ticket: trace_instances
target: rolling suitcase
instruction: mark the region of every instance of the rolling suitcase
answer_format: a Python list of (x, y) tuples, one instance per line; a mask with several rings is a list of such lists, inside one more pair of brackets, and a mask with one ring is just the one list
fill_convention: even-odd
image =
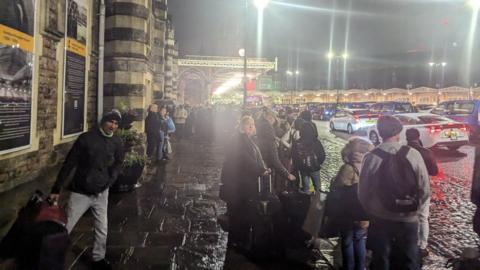
[(259, 192), (257, 198), (250, 200), (247, 206), (248, 210), (247, 212), (249, 223), (249, 227), (248, 238), (246, 248), (247, 256), (254, 260), (268, 260), (282, 255), (282, 237), (284, 237), (282, 230), (282, 217), (281, 204), (278, 197), (272, 192), (272, 180), (271, 175), (267, 177), (260, 177), (258, 180), (258, 188)]
[(40, 191), (36, 191), (24, 207), (20, 210), (16, 220), (0, 244), (0, 258), (5, 259), (14, 258), (18, 269), (53, 270), (61, 270), (65, 268), (65, 260), (66, 252), (69, 242), (69, 237), (66, 227), (67, 219), (66, 214), (62, 208), (46, 199)]

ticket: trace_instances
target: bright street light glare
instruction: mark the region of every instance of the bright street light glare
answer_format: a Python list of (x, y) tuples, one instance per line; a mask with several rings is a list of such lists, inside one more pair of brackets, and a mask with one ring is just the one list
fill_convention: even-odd
[(286, 73), (288, 75), (293, 75), (293, 72), (289, 70), (287, 70)]
[(328, 52), (326, 55), (326, 56), (328, 59), (332, 59), (334, 57), (334, 53), (332, 52)]
[(245, 55), (245, 50), (246, 49), (243, 48), (239, 49), (239, 53), (238, 51), (239, 55), (239, 56), (244, 57)]
[(440, 64), (444, 67), (448, 64), (445, 62), (443, 62)]
[(270, 0), (254, 0), (254, 4), (257, 8), (261, 10), (265, 9), (265, 8), (268, 4)]
[(469, 6), (475, 10), (479, 10), (480, 8), (480, 0), (469, 0), (468, 3)]
[(348, 53), (344, 53), (342, 56), (343, 59), (347, 59), (349, 56), (349, 54)]
[(432, 67), (436, 64), (432, 62), (429, 62), (429, 66)]
[(296, 75), (299, 75), (300, 73), (297, 69), (295, 72)]

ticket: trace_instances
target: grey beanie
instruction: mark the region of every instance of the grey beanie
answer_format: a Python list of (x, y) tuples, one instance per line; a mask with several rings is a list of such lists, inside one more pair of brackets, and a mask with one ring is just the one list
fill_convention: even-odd
[(403, 127), (401, 123), (396, 117), (387, 115), (386, 116), (382, 116), (378, 119), (377, 123), (377, 127), (380, 137), (385, 140), (386, 139), (390, 138), (398, 134), (402, 131)]
[(105, 113), (102, 118), (100, 123), (102, 124), (109, 121), (114, 120), (118, 121), (116, 122), (121, 122), (122, 118), (120, 113), (118, 110), (114, 109), (110, 111)]

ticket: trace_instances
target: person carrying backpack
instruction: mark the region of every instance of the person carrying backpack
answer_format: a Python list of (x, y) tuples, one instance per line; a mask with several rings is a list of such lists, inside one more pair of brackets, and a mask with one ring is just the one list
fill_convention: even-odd
[(365, 270), (366, 261), (366, 253), (365, 238), (367, 229), (369, 224), (369, 218), (360, 204), (358, 200), (357, 190), (358, 190), (359, 177), (362, 160), (365, 154), (374, 148), (372, 144), (366, 140), (358, 137), (352, 137), (342, 150), (341, 155), (344, 162), (331, 184), (329, 196), (330, 201), (326, 204), (332, 203), (328, 206), (327, 214), (339, 232), (342, 252), (343, 266), (343, 270)]
[(305, 121), (300, 130), (300, 139), (294, 143), (292, 149), (292, 158), (294, 171), (298, 171), (303, 181), (302, 191), (306, 193), (309, 191), (310, 181), (310, 177), (313, 181), (315, 191), (321, 191), (320, 180), (320, 167), (325, 160), (325, 152), (323, 146), (316, 136), (316, 132), (311, 124)]
[[(421, 155), (424, 161), (429, 175), (432, 176), (436, 176), (438, 173), (438, 168), (436, 160), (434, 155), (432, 151), (424, 147), (420, 139), (420, 134), (418, 130), (414, 128), (409, 128), (406, 132), (407, 145), (417, 150)], [(428, 221), (430, 205), (430, 200), (427, 200), (424, 207), (420, 213), (419, 220), (419, 239), (420, 253), (422, 258), (427, 257), (429, 253), (427, 247), (428, 243), (429, 229), (429, 221)]]
[(367, 213), (371, 216), (368, 240), (368, 245), (372, 251), (372, 259), (371, 270), (386, 270), (391, 269), (414, 270), (420, 269), (418, 257), (419, 253), (418, 240), (418, 217), (421, 210), (430, 197), (430, 187), (428, 173), (422, 157), (418, 151), (408, 146), (402, 146), (399, 142), (403, 126), (398, 119), (392, 116), (383, 116), (378, 119), (377, 126), (379, 134), (384, 142), (365, 156), (360, 174), (358, 196), (361, 204)]

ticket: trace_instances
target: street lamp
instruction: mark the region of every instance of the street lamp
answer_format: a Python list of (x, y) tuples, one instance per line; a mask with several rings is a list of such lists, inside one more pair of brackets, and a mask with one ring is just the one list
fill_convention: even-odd
[[(244, 38), (243, 59), (243, 63), (244, 61), (243, 68), (243, 106), (245, 110), (247, 103), (247, 53), (248, 39), (248, 27), (247, 22), (249, 21), (248, 16), (248, 6), (249, 0), (245, 0), (244, 19), (245, 19), (244, 26)], [(258, 11), (259, 12), (263, 12), (263, 11), (266, 7), (270, 1), (271, 0), (254, 0), (254, 4)], [(239, 50), (239, 54), (241, 53)]]
[(271, 1), (269, 0), (254, 0), (254, 4), (257, 8), (257, 9), (261, 10), (265, 9), (268, 4)]
[[(445, 73), (445, 69), (447, 65), (447, 62), (438, 62), (440, 63), (434, 62), (429, 62), (428, 64), (430, 68), (430, 85), (434, 84), (433, 85), (438, 88), (440, 87), (444, 87)], [(438, 74), (437, 70), (441, 67), (442, 68), (441, 79), (440, 84), (438, 84)], [(433, 76), (433, 80), (432, 78)]]
[[(295, 76), (295, 82), (294, 87), (295, 88), (291, 89), (291, 96), (290, 103), (293, 104), (293, 96), (297, 89), (298, 77), (300, 75), (300, 71), (298, 70), (292, 71), (288, 70), (286, 71), (287, 77)], [(287, 86), (288, 84), (288, 77), (287, 79)]]
[(475, 10), (479, 10), (480, 8), (480, 0), (469, 0), (468, 3), (468, 4), (471, 8)]
[(339, 87), (340, 89), (339, 82), (339, 70), (340, 62), (341, 58), (344, 62), (344, 65), (346, 65), (346, 62), (349, 57), (349, 56), (348, 52), (344, 52), (344, 53), (340, 55), (336, 55), (334, 51), (330, 51), (326, 53), (326, 57), (329, 61), (329, 64), (332, 59), (336, 59), (335, 63), (335, 74), (334, 85), (336, 89), (336, 110), (338, 109), (339, 101)]

